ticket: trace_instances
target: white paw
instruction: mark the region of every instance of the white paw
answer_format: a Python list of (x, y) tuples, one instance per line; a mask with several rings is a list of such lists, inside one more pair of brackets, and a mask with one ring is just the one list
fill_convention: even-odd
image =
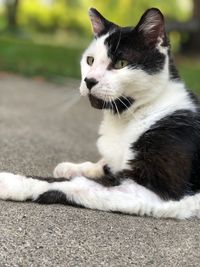
[(55, 168), (53, 174), (55, 178), (58, 178), (63, 177), (69, 179), (70, 179), (76, 176), (80, 176), (81, 174), (80, 167), (79, 169), (78, 164), (71, 163), (65, 162), (58, 164)]
[(5, 172), (1, 172), (0, 175), (0, 199), (7, 200), (5, 199), (14, 200), (20, 200), (21, 196), (21, 190), (20, 190), (23, 184), (24, 176), (12, 174), (12, 173)]

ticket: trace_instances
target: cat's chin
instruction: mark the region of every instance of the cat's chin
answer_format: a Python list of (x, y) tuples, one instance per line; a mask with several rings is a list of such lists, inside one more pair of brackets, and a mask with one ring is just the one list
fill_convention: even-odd
[(105, 101), (99, 98), (98, 98), (91, 94), (89, 94), (88, 97), (92, 107), (93, 107), (97, 109), (104, 109), (105, 105)]
[(131, 107), (134, 102), (134, 99), (130, 97), (121, 96), (116, 99), (111, 101), (107, 101), (99, 98), (91, 94), (88, 95), (92, 107), (96, 108), (97, 109), (109, 109), (113, 111), (113, 115), (114, 114), (118, 113), (119, 114)]

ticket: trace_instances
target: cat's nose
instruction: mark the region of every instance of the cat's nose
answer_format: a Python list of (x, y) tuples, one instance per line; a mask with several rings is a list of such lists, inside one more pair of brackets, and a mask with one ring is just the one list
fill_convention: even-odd
[(99, 82), (93, 78), (85, 78), (84, 80), (86, 84), (88, 89), (91, 90), (92, 88), (93, 87)]

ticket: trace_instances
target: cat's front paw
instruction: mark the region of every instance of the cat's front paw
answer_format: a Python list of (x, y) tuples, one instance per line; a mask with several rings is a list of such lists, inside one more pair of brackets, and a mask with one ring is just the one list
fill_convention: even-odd
[(76, 176), (80, 176), (81, 174), (81, 172), (78, 166), (78, 164), (76, 164), (68, 162), (64, 162), (59, 164), (55, 167), (55, 168), (53, 172), (54, 177), (57, 178), (63, 177), (67, 179), (70, 179)]

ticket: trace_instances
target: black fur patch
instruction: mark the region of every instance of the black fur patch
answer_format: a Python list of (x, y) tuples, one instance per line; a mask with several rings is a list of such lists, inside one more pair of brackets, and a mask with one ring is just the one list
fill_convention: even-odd
[(192, 194), (198, 192), (200, 189), (200, 143), (200, 114), (185, 110), (181, 110), (175, 112), (171, 115), (160, 120), (141, 136), (138, 141), (133, 144), (132, 148), (137, 154), (136, 158), (129, 162), (132, 170), (124, 170), (121, 175), (125, 178), (129, 177), (135, 180), (137, 183), (142, 185), (153, 191), (164, 199), (175, 199), (177, 200), (188, 194)]
[(103, 168), (105, 176), (106, 175), (110, 174), (111, 172), (111, 171), (108, 165), (104, 165)]
[(34, 202), (41, 204), (61, 204), (73, 206), (78, 207), (83, 207), (83, 206), (78, 204), (71, 200), (67, 199), (66, 195), (63, 192), (55, 190), (50, 190), (46, 192), (38, 196), (38, 197)]
[(105, 101), (96, 97), (91, 94), (88, 95), (91, 104), (92, 106), (93, 107), (97, 109), (107, 109), (111, 110), (115, 114), (119, 113), (120, 114), (124, 111), (128, 109), (134, 102), (134, 100), (130, 97), (126, 97), (126, 98), (122, 96), (115, 100), (110, 102)]
[(42, 181), (45, 181), (49, 183), (58, 182), (65, 182), (70, 180), (67, 179), (62, 177), (58, 178), (51, 177), (47, 177), (33, 176), (27, 176), (27, 178), (30, 178)]
[(108, 173), (110, 174), (105, 174), (105, 175), (98, 179), (95, 179), (96, 182), (106, 187), (110, 187), (117, 186), (121, 184), (121, 179), (120, 175), (115, 175), (117, 174)]
[(141, 35), (136, 28), (128, 27), (122, 27), (117, 29), (106, 38), (105, 43), (107, 47), (108, 51), (108, 57), (110, 57), (112, 61), (112, 65), (108, 68), (112, 68), (119, 59), (127, 60), (129, 63), (128, 68), (142, 69), (149, 74), (155, 74), (159, 72), (163, 69), (165, 61), (166, 56), (160, 52), (156, 47), (150, 47), (145, 44), (144, 40)]

